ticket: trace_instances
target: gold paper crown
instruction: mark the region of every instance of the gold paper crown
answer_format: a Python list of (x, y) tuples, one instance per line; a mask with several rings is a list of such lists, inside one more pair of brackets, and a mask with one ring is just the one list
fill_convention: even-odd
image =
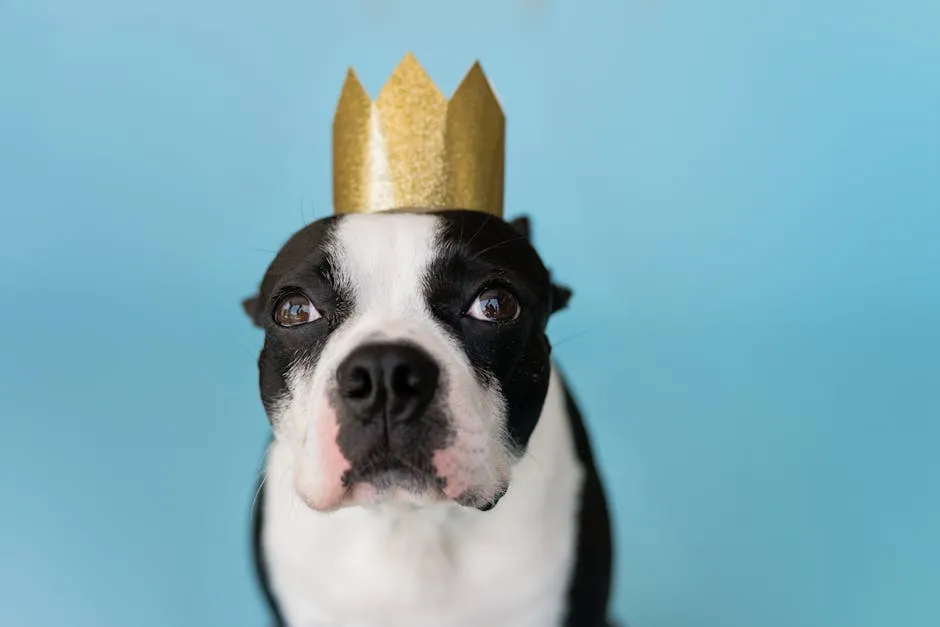
[(501, 107), (478, 62), (474, 64), (448, 102), (412, 54), (407, 53), (373, 103), (351, 68), (347, 74), (333, 122), (333, 197), (335, 214), (367, 213), (398, 209), (421, 211), (448, 209), (474, 210), (503, 217), (504, 144), (505, 120)]

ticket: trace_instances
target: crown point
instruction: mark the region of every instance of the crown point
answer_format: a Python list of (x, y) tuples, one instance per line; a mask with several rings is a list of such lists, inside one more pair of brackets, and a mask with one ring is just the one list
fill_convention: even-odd
[(371, 101), (366, 91), (360, 82), (354, 70), (350, 67), (346, 75), (341, 91), (335, 117), (338, 117), (349, 110), (360, 111), (363, 107), (367, 107), (371, 105)]
[(408, 52), (392, 73), (376, 99), (376, 103), (381, 107), (383, 102), (412, 97), (418, 100), (428, 99), (445, 103), (446, 99), (440, 91), (424, 68), (413, 54)]
[(429, 82), (431, 80), (426, 71), (416, 56), (411, 51), (407, 51), (393, 71), (392, 76), (394, 76), (399, 73), (410, 76), (417, 75), (422, 75), (426, 77)]
[(486, 94), (496, 100), (495, 94), (489, 81), (484, 72), (481, 64), (478, 61), (473, 64), (456, 89), (453, 97), (456, 97), (463, 92), (472, 91), (476, 91), (481, 94)]
[(342, 87), (334, 117), (334, 127), (347, 125), (354, 120), (368, 119), (369, 112), (371, 108), (371, 101), (353, 69), (349, 68)]
[(338, 213), (344, 213), (365, 205), (369, 189), (368, 185), (362, 184), (368, 171), (369, 122), (371, 113), (372, 102), (353, 69), (349, 68), (345, 78), (333, 120), (334, 200), (334, 210)]
[(477, 61), (467, 73), (456, 90), (448, 105), (446, 140), (448, 151), (449, 172), (456, 201), (467, 208), (489, 211), (498, 215), (502, 214), (505, 125), (505, 119), (499, 103), (480, 65)]

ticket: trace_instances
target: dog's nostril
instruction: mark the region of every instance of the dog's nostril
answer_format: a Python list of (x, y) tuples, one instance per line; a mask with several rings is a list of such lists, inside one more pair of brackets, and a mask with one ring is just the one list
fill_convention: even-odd
[(363, 367), (358, 367), (352, 369), (348, 374), (344, 388), (344, 392), (347, 397), (355, 399), (363, 399), (367, 398), (371, 395), (373, 385), (371, 376), (367, 369)]
[(406, 365), (399, 365), (393, 369), (390, 380), (390, 384), (393, 391), (398, 394), (405, 395), (413, 395), (419, 392), (422, 381), (419, 373), (415, 370)]

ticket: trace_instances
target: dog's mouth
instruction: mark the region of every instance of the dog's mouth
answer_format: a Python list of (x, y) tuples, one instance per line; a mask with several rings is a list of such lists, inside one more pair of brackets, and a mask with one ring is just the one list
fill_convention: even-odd
[(364, 488), (378, 497), (389, 496), (393, 493), (405, 493), (415, 496), (430, 497), (433, 501), (444, 498), (443, 490), (444, 480), (436, 476), (434, 469), (428, 461), (424, 463), (388, 453), (380, 455), (376, 455), (353, 465), (343, 474), (342, 483), (348, 494)]
[(467, 508), (485, 512), (493, 509), (507, 492), (508, 485), (499, 486), (492, 495), (483, 489), (468, 489), (452, 499), (445, 492), (447, 480), (437, 475), (430, 463), (422, 463), (388, 454), (371, 458), (366, 462), (354, 465), (343, 474), (342, 483), (348, 504), (398, 501), (416, 504), (430, 504), (450, 501)]

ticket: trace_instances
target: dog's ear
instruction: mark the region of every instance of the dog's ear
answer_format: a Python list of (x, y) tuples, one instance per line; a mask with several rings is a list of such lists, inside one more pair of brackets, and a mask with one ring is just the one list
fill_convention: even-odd
[(573, 294), (571, 289), (565, 286), (557, 284), (553, 282), (551, 288), (552, 292), (551, 296), (552, 300), (552, 313), (555, 313), (566, 308), (569, 301)]
[(244, 311), (254, 325), (260, 327), (262, 326), (261, 321), (260, 300), (260, 296), (256, 294), (256, 295), (247, 298), (242, 301), (242, 306)]
[(526, 216), (520, 216), (508, 222), (519, 234), (527, 239), (531, 239), (530, 219)]
[[(572, 296), (572, 290), (565, 286), (553, 282), (551, 285), (552, 313), (560, 311), (566, 308), (569, 301)], [(521, 236), (531, 241), (531, 223), (528, 217), (523, 215), (514, 219), (509, 222), (510, 226)]]

